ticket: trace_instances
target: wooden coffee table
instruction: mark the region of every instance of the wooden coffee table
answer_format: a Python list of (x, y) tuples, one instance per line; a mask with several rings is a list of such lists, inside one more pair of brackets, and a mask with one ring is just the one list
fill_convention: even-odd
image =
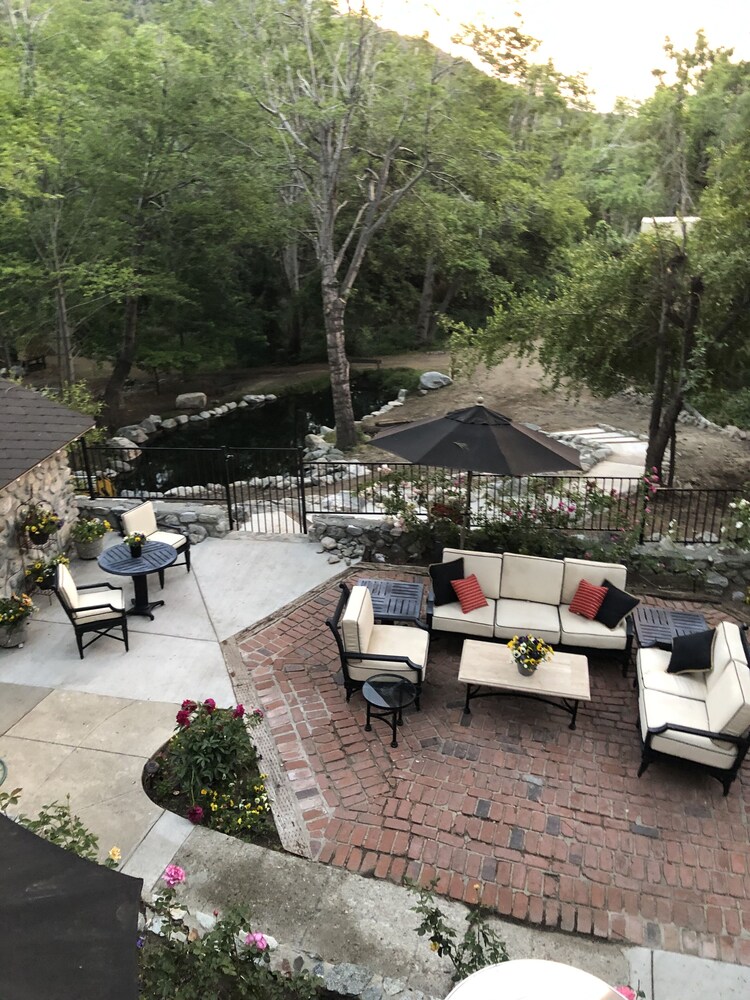
[(542, 663), (535, 673), (529, 677), (520, 674), (506, 643), (471, 640), (465, 640), (463, 644), (458, 680), (467, 685), (464, 713), (470, 712), (470, 701), (474, 698), (503, 694), (534, 698), (565, 710), (571, 717), (570, 729), (575, 730), (579, 702), (591, 700), (587, 657), (582, 655), (556, 651), (550, 659)]

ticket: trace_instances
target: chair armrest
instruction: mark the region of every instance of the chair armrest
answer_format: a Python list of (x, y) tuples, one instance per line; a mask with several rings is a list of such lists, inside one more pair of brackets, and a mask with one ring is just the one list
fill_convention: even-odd
[(647, 735), (648, 743), (656, 735), (661, 735), (667, 731), (699, 736), (717, 741), (725, 741), (740, 746), (746, 743), (749, 738), (727, 733), (719, 733), (678, 724), (667, 723), (662, 726), (647, 730)]
[(100, 589), (105, 587), (110, 590), (120, 591), (121, 592), (123, 588), (114, 586), (107, 582), (102, 582), (89, 585), (82, 585), (84, 586), (77, 585), (76, 588), (78, 590), (85, 590)]
[(126, 613), (124, 608), (119, 608), (107, 603), (101, 603), (103, 604), (91, 605), (80, 608), (76, 608), (72, 609), (74, 615), (80, 612), (88, 612), (92, 610), (108, 609), (114, 612)]
[(373, 654), (354, 652), (345, 652), (344, 654), (347, 660), (352, 659), (385, 662), (397, 662), (406, 664), (409, 668), (421, 673), (424, 668), (413, 661), (407, 656), (384, 654)]

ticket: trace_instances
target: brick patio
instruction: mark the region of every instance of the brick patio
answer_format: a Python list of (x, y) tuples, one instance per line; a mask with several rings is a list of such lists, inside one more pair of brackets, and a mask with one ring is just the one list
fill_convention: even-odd
[[(591, 660), (592, 701), (580, 708), (576, 732), (569, 731), (567, 714), (530, 700), (498, 697), (473, 701), (471, 716), (463, 715), (464, 689), (457, 680), (460, 638), (443, 633), (433, 637), (421, 711), (407, 710), (397, 749), (391, 749), (388, 725), (375, 721), (371, 734), (364, 731), (364, 702), (358, 693), (346, 704), (335, 645), (325, 622), (340, 594), (335, 581), (312, 591), (276, 619), (239, 636), (239, 647), (307, 824), (314, 860), (400, 883), (404, 876), (426, 883), (437, 877), (439, 893), (468, 901), (481, 900), (502, 915), (537, 925), (750, 965), (750, 764), (725, 799), (718, 781), (679, 762), (654, 762), (641, 780), (636, 777), (640, 757), (636, 693), (614, 660)], [(361, 566), (342, 577), (354, 580), (363, 575), (423, 580), (422, 576)], [(714, 606), (671, 602), (669, 606), (702, 611), (711, 624), (733, 616)]]

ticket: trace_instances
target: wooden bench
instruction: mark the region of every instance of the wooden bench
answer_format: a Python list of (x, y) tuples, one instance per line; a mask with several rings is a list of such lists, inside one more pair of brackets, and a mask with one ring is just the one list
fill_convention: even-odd
[(349, 358), (351, 364), (370, 364), (374, 365), (378, 368), (380, 368), (382, 364), (382, 359), (378, 358), (370, 358), (361, 357), (357, 358)]

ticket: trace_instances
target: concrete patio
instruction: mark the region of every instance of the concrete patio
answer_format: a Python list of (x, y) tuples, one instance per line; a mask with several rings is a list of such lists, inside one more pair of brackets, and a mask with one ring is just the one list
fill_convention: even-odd
[[(478, 881), (486, 901), (511, 920), (497, 921), (513, 957), (556, 957), (614, 981), (640, 981), (650, 1000), (745, 997), (750, 989), (750, 928), (747, 784), (739, 780), (725, 801), (717, 784), (652, 769), (638, 786), (630, 781), (636, 733), (619, 708), (633, 694), (614, 667), (595, 673), (594, 690), (599, 712), (581, 711), (578, 733), (569, 733), (562, 718), (515, 703), (486, 701), (463, 727), (450, 641), (435, 641), (422, 716), (407, 715), (402, 745), (391, 751), (384, 727), (365, 734), (360, 696), (346, 706), (330, 637), (322, 623), (335, 602), (334, 570), (307, 540), (236, 535), (221, 542), (209, 540), (193, 549), (193, 573), (171, 569), (155, 621), (131, 618), (131, 649), (102, 638), (79, 660), (72, 630), (57, 602), (40, 596), (25, 648), (0, 652), (0, 754), (10, 766), (5, 790), (22, 785), (21, 811), (33, 814), (41, 805), (70, 794), (72, 807), (99, 837), (103, 855), (116, 843), (123, 852), (123, 869), (152, 886), (173, 857), (188, 867), (188, 900), (205, 908), (244, 901), (280, 941), (335, 962), (358, 962), (438, 996), (448, 992), (447, 973), (414, 932), (413, 897), (398, 884), (401, 874), (441, 877), (448, 911), (458, 914)], [(263, 738), (279, 753), (279, 793), (298, 811), (311, 860), (268, 852), (196, 827), (151, 803), (141, 788), (142, 765), (173, 732), (176, 707), (184, 697), (259, 704), (268, 711)], [(74, 577), (84, 583), (104, 579), (96, 564), (73, 562)], [(682, 845), (679, 859), (671, 856), (664, 813)], [(624, 877), (634, 883), (616, 902), (611, 892)], [(606, 844), (610, 826), (622, 834), (619, 845)], [(602, 820), (601, 802), (608, 802), (610, 825)], [(627, 873), (618, 850), (629, 855)]]

